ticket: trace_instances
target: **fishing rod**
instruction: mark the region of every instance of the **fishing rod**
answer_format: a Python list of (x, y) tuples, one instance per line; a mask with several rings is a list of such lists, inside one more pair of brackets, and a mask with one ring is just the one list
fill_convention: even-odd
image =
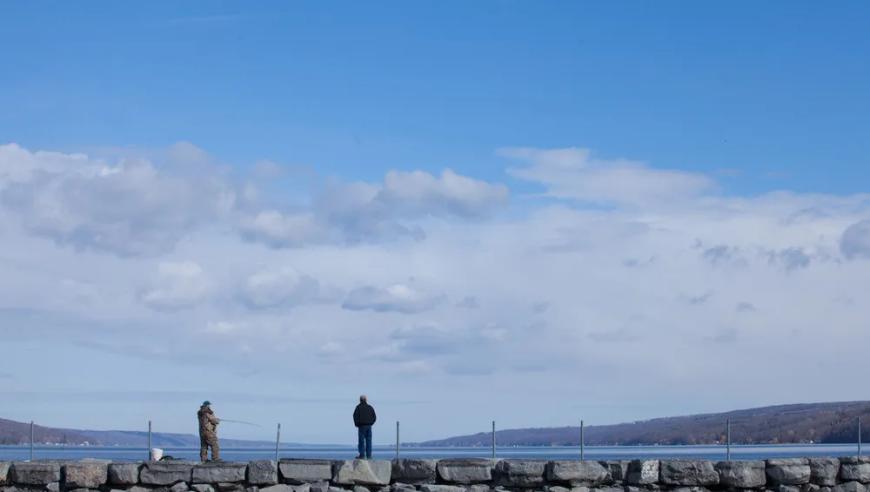
[(262, 427), (261, 425), (254, 423), (245, 421), (228, 419), (220, 418), (220, 422), (222, 423), (224, 422), (240, 424), (258, 427)]

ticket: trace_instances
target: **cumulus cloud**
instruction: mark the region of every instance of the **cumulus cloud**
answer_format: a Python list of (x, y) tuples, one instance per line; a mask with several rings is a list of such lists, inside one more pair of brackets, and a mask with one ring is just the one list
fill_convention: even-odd
[(0, 204), (14, 216), (24, 228), (35, 234), (78, 249), (108, 252), (121, 256), (154, 256), (170, 251), (181, 237), (197, 224), (211, 219), (233, 205), (234, 192), (214, 176), (205, 176), (194, 179), (172, 175), (160, 170), (147, 160), (125, 160), (111, 164), (79, 154), (30, 152), (12, 144), (0, 146)]
[(158, 310), (173, 310), (190, 308), (201, 302), (209, 294), (210, 286), (201, 266), (194, 262), (164, 262), (159, 265), (157, 277), (153, 285), (141, 293), (140, 300), (148, 307)]
[(857, 259), (861, 258), (866, 259), (870, 258), (870, 219), (860, 221), (849, 226), (843, 233), (840, 242), (840, 249), (843, 255), (849, 259)]
[(395, 284), (384, 288), (369, 286), (360, 287), (350, 291), (342, 305), (347, 310), (371, 310), (381, 312), (396, 312), (408, 314), (418, 313), (432, 309), (444, 300), (444, 295), (434, 295), (405, 284)]
[(593, 157), (589, 149), (571, 147), (558, 149), (518, 148), (503, 148), (498, 151), (498, 155), (522, 162), (526, 166), (510, 168), (509, 173), (518, 178), (539, 183), (547, 187), (547, 194), (553, 197), (571, 199), (594, 203), (640, 206), (667, 203), (680, 199), (695, 197), (714, 188), (714, 181), (705, 175), (686, 171), (652, 168), (641, 162), (622, 159), (605, 160)]
[(264, 270), (249, 276), (245, 281), (241, 293), (243, 301), (249, 306), (256, 309), (283, 307), (291, 307), (315, 301), (320, 296), (321, 290), (319, 282), (310, 276), (301, 273), (289, 266), (275, 270)]

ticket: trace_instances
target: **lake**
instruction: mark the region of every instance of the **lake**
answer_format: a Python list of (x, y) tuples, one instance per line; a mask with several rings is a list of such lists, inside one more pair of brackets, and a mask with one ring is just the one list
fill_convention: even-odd
[[(585, 448), (585, 458), (591, 460), (605, 460), (651, 458), (691, 458), (715, 460), (725, 460), (726, 446), (716, 445), (698, 446), (589, 446)], [(731, 446), (732, 460), (819, 456), (840, 456), (857, 455), (857, 444), (822, 444), (800, 445), (747, 445)], [(75, 460), (90, 458), (118, 461), (138, 461), (148, 458), (145, 448), (81, 446), (39, 446), (34, 449), (34, 459)], [(496, 449), (496, 458), (512, 458), (554, 460), (567, 460), (579, 458), (579, 447), (500, 447)], [(436, 458), (491, 457), (491, 448), (476, 447), (472, 448), (408, 447), (400, 449), (400, 456), (406, 458)], [(352, 459), (357, 454), (354, 446), (301, 446), (281, 448), (280, 458)], [(262, 459), (274, 459), (275, 448), (227, 448), (221, 450), (221, 457), (228, 461), (248, 461)], [(0, 446), (0, 461), (27, 460), (31, 449), (27, 446)], [(183, 459), (198, 460), (199, 448), (164, 448), (164, 454)], [(395, 459), (395, 447), (375, 446), (374, 459)]]

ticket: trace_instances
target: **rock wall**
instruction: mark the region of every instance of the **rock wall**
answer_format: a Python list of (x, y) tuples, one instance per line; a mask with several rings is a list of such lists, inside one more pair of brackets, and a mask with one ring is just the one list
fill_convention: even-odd
[(103, 461), (58, 462), (48, 461), (0, 463), (0, 492), (91, 492), (190, 492), (485, 492), (511, 491), (578, 492), (645, 492), (649, 491), (702, 492), (722, 490), (752, 492), (870, 492), (870, 457), (845, 457), (841, 458), (806, 458), (719, 462), (695, 460), (563, 461), (464, 459), (429, 460), (403, 459), (394, 461), (364, 460), (342, 461), (302, 459), (240, 463), (223, 462), (202, 464), (187, 462), (112, 463)]

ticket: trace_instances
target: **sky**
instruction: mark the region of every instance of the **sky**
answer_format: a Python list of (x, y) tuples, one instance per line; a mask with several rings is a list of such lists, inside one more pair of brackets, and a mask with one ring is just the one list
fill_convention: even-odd
[(870, 266), (870, 5), (865, 2), (451, 2), (18, 2), (0, 2), (0, 373), (1, 417), (53, 426), (99, 429), (144, 429), (150, 419), (158, 431), (195, 432), (197, 405), (208, 398), (219, 416), (260, 423), (262, 427), (224, 425), (222, 437), (270, 439), (277, 421), (287, 442), (353, 443), (351, 413), (359, 393), (366, 393), (379, 413), (375, 442), (391, 443), (393, 421), (402, 421), (403, 440), (415, 441), (500, 428), (603, 424), (782, 403), (870, 399), (865, 384)]

